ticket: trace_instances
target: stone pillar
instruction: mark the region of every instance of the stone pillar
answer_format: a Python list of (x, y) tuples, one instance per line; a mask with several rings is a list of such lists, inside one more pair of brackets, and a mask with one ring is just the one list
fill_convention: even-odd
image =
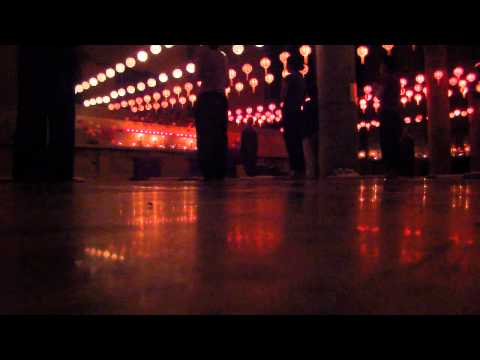
[(469, 107), (473, 107), (474, 111), (469, 117), (470, 122), (469, 131), (470, 157), (470, 172), (473, 173), (480, 174), (480, 94), (475, 91), (469, 94)]
[(335, 169), (342, 168), (356, 169), (357, 160), (356, 127), (357, 121), (357, 113), (352, 90), (356, 80), (355, 57), (355, 50), (353, 45), (315, 45), (318, 97), (319, 139), (318, 153), (319, 173), (321, 177), (332, 175)]
[(18, 102), (17, 121), (14, 139), (14, 154), (13, 175), (14, 181), (70, 181), (73, 177), (74, 136), (75, 122), (74, 84), (77, 67), (74, 48), (68, 47), (40, 46), (19, 46), (17, 59), (18, 63)]
[[(449, 114), (448, 83), (447, 52), (447, 47), (442, 45), (424, 46), (425, 62), (426, 81), (428, 92), (427, 100), (428, 116), (428, 136), (430, 167), (430, 175), (450, 174), (450, 164), (451, 130)], [(437, 83), (433, 76), (434, 72), (438, 70), (442, 71), (444, 75), (442, 79)]]

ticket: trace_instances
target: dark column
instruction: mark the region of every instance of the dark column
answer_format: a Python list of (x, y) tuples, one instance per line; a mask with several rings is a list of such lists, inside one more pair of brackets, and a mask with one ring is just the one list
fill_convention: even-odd
[(77, 69), (74, 48), (70, 47), (24, 46), (18, 46), (18, 82), (19, 86), (17, 127), (15, 133), (13, 175), (15, 181), (68, 181), (72, 179), (73, 175), (74, 128), (75, 124), (74, 89), (75, 74)]
[(469, 117), (470, 122), (469, 131), (469, 142), (471, 150), (470, 155), (470, 171), (473, 173), (480, 174), (480, 94), (475, 91), (469, 94), (469, 107), (473, 107), (474, 111)]
[[(428, 118), (428, 137), (430, 164), (430, 175), (446, 174), (450, 173), (450, 157), (451, 135), (449, 113), (448, 84), (447, 51), (447, 47), (440, 45), (424, 46), (425, 62), (425, 68), (428, 94), (427, 98)], [(443, 71), (444, 77), (438, 82), (433, 76), (434, 72), (438, 70)]]
[(331, 175), (335, 169), (342, 168), (354, 169), (356, 165), (356, 130), (357, 117), (356, 106), (352, 97), (352, 87), (356, 80), (355, 65), (355, 51), (353, 45), (315, 45), (316, 57), (317, 80), (318, 92), (319, 140), (319, 173), (322, 177)]

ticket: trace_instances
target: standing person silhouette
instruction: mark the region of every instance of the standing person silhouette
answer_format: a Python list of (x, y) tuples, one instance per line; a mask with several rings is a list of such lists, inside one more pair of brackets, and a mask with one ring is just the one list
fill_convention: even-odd
[(303, 177), (305, 170), (305, 162), (303, 150), (303, 140), (304, 118), (302, 108), (305, 99), (306, 89), (306, 85), (305, 80), (300, 73), (304, 66), (302, 57), (295, 55), (288, 57), (287, 65), (287, 69), (290, 74), (286, 76), (282, 83), (281, 99), (283, 103), (284, 135), (285, 142), (289, 158), (291, 176), (295, 178)]
[(400, 97), (400, 81), (393, 62), (391, 59), (387, 59), (386, 62), (381, 64), (380, 71), (381, 84), (379, 93), (382, 103), (380, 117), (381, 121), (380, 132), (380, 143), (387, 177), (392, 177), (397, 175), (399, 171), (401, 124), (401, 120), (399, 111)]
[(200, 167), (205, 180), (224, 180), (227, 170), (227, 163), (228, 141), (227, 135), (228, 111), (228, 102), (224, 92), (227, 85), (227, 58), (219, 49), (219, 45), (209, 45), (207, 46), (200, 46), (195, 52), (195, 57), (198, 71), (198, 75), (201, 85), (196, 105), (194, 110), (195, 122), (197, 134), (197, 144)]

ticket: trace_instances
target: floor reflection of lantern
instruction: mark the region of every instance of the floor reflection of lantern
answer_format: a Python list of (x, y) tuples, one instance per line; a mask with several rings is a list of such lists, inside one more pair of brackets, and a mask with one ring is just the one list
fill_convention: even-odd
[(235, 89), (238, 93), (240, 96), (240, 94), (243, 90), (244, 88), (244, 84), (240, 82), (237, 82), (235, 85)]
[(308, 58), (310, 54), (311, 56), (312, 51), (311, 47), (308, 45), (302, 45), (299, 50), (300, 54), (303, 56), (304, 60), (304, 64), (307, 65), (308, 63)]
[(187, 97), (189, 97), (191, 92), (193, 89), (193, 84), (189, 82), (188, 82), (186, 83), (185, 83), (184, 87), (186, 91), (187, 95)]
[(253, 69), (252, 65), (247, 63), (243, 65), (242, 70), (246, 75), (246, 80), (248, 83), (250, 73), (254, 70)]
[(252, 89), (252, 92), (255, 93), (256, 88), (258, 85), (258, 79), (254, 78), (250, 79), (249, 83)]
[(269, 73), (265, 76), (265, 80), (268, 85), (272, 84), (275, 78), (273, 74)]
[(387, 55), (390, 56), (391, 56), (391, 53), (394, 47), (394, 45), (382, 45), (383, 48), (387, 51)]
[(265, 73), (265, 77), (267, 75), (269, 67), (271, 66), (271, 60), (267, 57), (265, 57), (260, 60), (260, 66), (264, 69)]
[(233, 69), (229, 69), (228, 73), (230, 81), (230, 86), (233, 86), (233, 81), (236, 77), (237, 74), (235, 70)]
[(287, 69), (287, 64), (288, 58), (292, 55), (289, 52), (285, 51), (279, 55), (279, 58), (281, 62), (283, 65), (284, 71), (288, 70)]
[(360, 58), (361, 60), (361, 64), (365, 64), (365, 57), (368, 55), (369, 51), (367, 47), (365, 46), (361, 46), (357, 48), (357, 54)]

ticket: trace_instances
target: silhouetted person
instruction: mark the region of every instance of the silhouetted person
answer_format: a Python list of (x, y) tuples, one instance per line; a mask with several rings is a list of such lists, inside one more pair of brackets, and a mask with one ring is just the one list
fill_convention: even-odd
[(379, 97), (382, 99), (380, 117), (381, 121), (380, 132), (380, 143), (387, 176), (395, 176), (399, 170), (399, 153), (401, 126), (401, 120), (399, 111), (400, 95), (400, 83), (391, 59), (387, 59), (387, 62), (381, 64), (380, 71), (381, 84)]
[(300, 177), (304, 175), (305, 169), (305, 163), (303, 149), (303, 135), (304, 123), (302, 108), (305, 99), (306, 85), (304, 78), (299, 72), (304, 68), (303, 59), (299, 56), (293, 55), (288, 58), (287, 64), (287, 68), (290, 74), (283, 80), (281, 97), (283, 104), (284, 137), (290, 165), (291, 175), (295, 177)]
[(207, 180), (215, 179), (220, 180), (225, 178), (227, 169), (227, 162), (228, 140), (227, 136), (228, 108), (228, 102), (224, 92), (227, 85), (227, 60), (224, 54), (220, 52), (217, 45), (200, 46), (196, 52), (196, 60), (199, 79), (202, 83), (194, 112), (196, 121), (197, 140), (197, 144), (200, 167), (204, 177)]
[(409, 127), (405, 127), (403, 131), (402, 136), (400, 140), (400, 162), (399, 160), (400, 174), (403, 176), (410, 176), (408, 177), (414, 176), (415, 152), (415, 144), (414, 139), (410, 133)]
[(252, 125), (251, 121), (249, 121), (242, 132), (241, 141), (241, 148), (240, 150), (242, 163), (246, 173), (249, 176), (256, 176), (256, 170), (258, 147), (258, 136), (256, 131)]

